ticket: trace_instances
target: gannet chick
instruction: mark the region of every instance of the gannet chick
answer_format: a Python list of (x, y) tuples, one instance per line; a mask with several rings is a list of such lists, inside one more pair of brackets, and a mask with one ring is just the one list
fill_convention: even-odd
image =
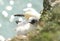
[[(23, 9), (24, 13), (24, 15), (17, 15), (20, 16), (24, 16), (26, 20), (19, 23), (18, 21), (18, 27), (17, 25), (16, 31), (18, 35), (24, 35), (33, 30), (35, 30), (36, 26), (37, 28), (37, 23), (39, 20), (41, 16), (41, 14), (36, 11), (36, 10), (32, 8), (32, 4), (28, 3), (30, 4), (27, 4), (27, 8)], [(29, 7), (29, 5), (30, 5), (30, 6)], [(15, 16), (16, 16), (16, 15), (15, 14)]]

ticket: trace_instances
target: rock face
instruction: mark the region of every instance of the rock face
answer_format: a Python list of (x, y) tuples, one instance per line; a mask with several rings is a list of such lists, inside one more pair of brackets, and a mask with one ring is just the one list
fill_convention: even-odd
[(43, 4), (44, 10), (49, 10), (56, 5), (60, 3), (60, 0), (44, 0)]

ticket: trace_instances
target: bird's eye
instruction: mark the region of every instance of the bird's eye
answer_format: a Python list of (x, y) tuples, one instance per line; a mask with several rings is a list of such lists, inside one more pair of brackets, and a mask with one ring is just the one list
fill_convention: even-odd
[(33, 21), (32, 19), (30, 23), (33, 24), (37, 22), (36, 18), (35, 20), (34, 18)]

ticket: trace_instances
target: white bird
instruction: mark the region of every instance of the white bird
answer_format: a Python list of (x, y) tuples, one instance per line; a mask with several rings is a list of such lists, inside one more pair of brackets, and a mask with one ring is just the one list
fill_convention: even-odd
[[(36, 26), (37, 28), (37, 23), (39, 20), (41, 16), (41, 14), (36, 11), (36, 10), (32, 8), (32, 4), (28, 3), (30, 4), (27, 4), (27, 8), (23, 9), (24, 10), (24, 14), (22, 15), (14, 15), (17, 16), (24, 16), (26, 20), (19, 23), (16, 29), (17, 34), (19, 35), (23, 34), (24, 35), (33, 30), (35, 30)], [(29, 5), (30, 5), (30, 6), (29, 7)]]

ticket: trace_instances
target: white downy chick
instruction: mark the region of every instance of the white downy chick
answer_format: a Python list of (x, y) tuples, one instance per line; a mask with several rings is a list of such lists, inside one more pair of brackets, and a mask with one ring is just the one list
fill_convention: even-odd
[(28, 3), (27, 6), (27, 8), (23, 9), (25, 13), (25, 15), (27, 15), (29, 17), (28, 20), (24, 21), (19, 23), (17, 29), (16, 27), (16, 31), (18, 35), (25, 34), (26, 34), (30, 31), (34, 30), (37, 25), (34, 23), (35, 24), (28, 23), (32, 21), (30, 20), (34, 20), (33, 19), (38, 21), (40, 18), (41, 14), (36, 11), (36, 10), (32, 8), (32, 4), (30, 3)]

